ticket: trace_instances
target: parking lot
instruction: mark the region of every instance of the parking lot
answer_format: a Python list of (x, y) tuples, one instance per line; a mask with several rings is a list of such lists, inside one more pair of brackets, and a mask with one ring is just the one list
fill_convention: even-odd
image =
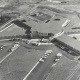
[(22, 80), (25, 76), (32, 68), (40, 58), (45, 52), (45, 50), (38, 50), (32, 49), (28, 49), (24, 47), (21, 46), (15, 51), (7, 58), (0, 64), (0, 79), (3, 80), (10, 80), (8, 79), (13, 80), (15, 79), (16, 80)]

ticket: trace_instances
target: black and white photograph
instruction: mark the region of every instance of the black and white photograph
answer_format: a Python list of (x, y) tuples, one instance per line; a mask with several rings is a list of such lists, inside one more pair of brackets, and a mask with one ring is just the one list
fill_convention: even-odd
[(0, 80), (80, 80), (80, 0), (0, 0)]

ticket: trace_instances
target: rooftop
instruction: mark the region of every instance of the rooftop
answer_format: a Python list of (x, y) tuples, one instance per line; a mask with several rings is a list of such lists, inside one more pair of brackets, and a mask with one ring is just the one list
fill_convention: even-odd
[[(67, 20), (65, 18), (61, 18), (58, 16), (54, 16), (53, 19), (52, 19), (47, 23), (39, 23), (34, 26), (32, 26), (32, 31), (33, 31), (37, 30), (38, 32), (45, 33), (54, 33), (55, 34), (61, 31), (62, 31), (62, 24)], [(58, 20), (59, 18), (60, 20), (61, 21)], [(45, 30), (44, 31), (44, 29), (45, 29)]]
[(76, 50), (80, 51), (80, 42), (75, 39), (72, 38), (64, 34), (63, 35), (56, 38), (58, 40), (71, 47)]
[[(66, 21), (67, 19), (66, 17), (64, 17), (57, 14), (52, 11), (51, 11), (52, 10), (52, 8), (48, 7), (49, 9), (47, 9), (45, 8), (45, 9), (41, 9), (39, 7), (41, 7), (41, 6), (39, 6), (30, 12), (29, 12), (29, 14), (25, 16), (23, 16), (23, 18), (21, 18), (26, 20), (26, 22), (24, 22), (27, 25), (30, 26), (32, 31), (37, 31), (41, 33), (52, 33), (55, 34), (62, 31), (62, 26)], [(48, 10), (51, 9), (51, 10)], [(45, 30), (44, 30), (45, 29)]]
[[(62, 31), (62, 26), (67, 19), (68, 18), (64, 18), (62, 17), (57, 15), (56, 17), (56, 15), (52, 17), (49, 21), (47, 19), (46, 21), (48, 22), (43, 22), (33, 18), (34, 17), (29, 16), (27, 17), (27, 21), (24, 23), (31, 27), (32, 32), (33, 31), (37, 31), (43, 33), (51, 33), (55, 34)], [(44, 31), (44, 29), (45, 29), (45, 30)]]

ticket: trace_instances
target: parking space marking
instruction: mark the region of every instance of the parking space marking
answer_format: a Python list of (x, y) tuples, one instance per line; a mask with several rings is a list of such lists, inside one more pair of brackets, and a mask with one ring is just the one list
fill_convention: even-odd
[(31, 73), (36, 67), (39, 63), (39, 60), (34, 66), (24, 78), (23, 80), (26, 80)]

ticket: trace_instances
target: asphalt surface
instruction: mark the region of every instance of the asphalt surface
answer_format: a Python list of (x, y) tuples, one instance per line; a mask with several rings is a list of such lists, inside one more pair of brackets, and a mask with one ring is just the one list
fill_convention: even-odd
[[(60, 52), (61, 53), (65, 56), (70, 60), (73, 60), (74, 57), (70, 55), (66, 52), (60, 49), (55, 46), (53, 48), (53, 53), (49, 55), (50, 56), (46, 59), (45, 59), (44, 63), (40, 62), (37, 66), (27, 78), (26, 80), (45, 80), (45, 79), (48, 75), (51, 69), (53, 64), (55, 64), (53, 61), (56, 54)], [(54, 67), (54, 66), (53, 65), (53, 67)]]
[[(9, 52), (8, 54), (5, 50), (5, 53), (2, 53), (1, 59), (0, 61), (2, 61), (0, 64), (0, 80), (22, 80), (25, 76), (30, 70), (30, 69), (34, 68), (33, 67), (43, 54), (44, 52), (45, 54), (45, 50), (38, 50), (25, 48), (25, 47), (21, 45), (18, 49), (11, 54), (6, 58), (5, 57), (5, 56), (9, 54)], [(11, 43), (12, 42), (13, 44), (13, 41), (10, 42)], [(8, 42), (9, 44), (9, 41), (7, 41)], [(3, 55), (4, 57), (2, 58)], [(4, 58), (4, 61), (1, 60), (3, 60)]]
[(48, 73), (51, 67), (54, 63), (53, 61), (55, 57), (58, 52), (56, 48), (54, 47), (53, 46), (53, 50), (52, 54), (49, 55), (48, 58), (44, 59), (44, 63), (42, 62), (40, 62), (37, 66), (27, 78), (26, 80), (43, 80)]
[[(8, 50), (13, 46), (11, 43), (10, 45), (4, 46), (2, 50), (0, 48), (0, 60), (2, 60), (5, 56), (9, 54)], [(0, 47), (3, 46), (2, 44)]]
[[(43, 62), (39, 62), (39, 63), (36, 67), (31, 73), (26, 80), (45, 80), (45, 79), (48, 75), (49, 72), (50, 72), (51, 69), (51, 66), (55, 63), (53, 61), (56, 54), (60, 52), (61, 53), (65, 56), (71, 60), (73, 60), (74, 57), (72, 56), (66, 52), (56, 47), (54, 44), (52, 47), (45, 48), (45, 49), (52, 49), (53, 50), (52, 54), (49, 55), (48, 58), (44, 59), (44, 63)], [(9, 56), (10, 57), (4, 60), (4, 62), (2, 62), (2, 64), (5, 64), (4, 66), (6, 67), (6, 64), (5, 64), (6, 63), (6, 60), (8, 61), (9, 60), (11, 59), (12, 62), (12, 58), (13, 60), (16, 60), (18, 57), (19, 59), (24, 60), (24, 61), (27, 60), (26, 62), (24, 62), (23, 61), (21, 62), (19, 61), (21, 66), (22, 65), (23, 66), (22, 63), (23, 62), (24, 65), (26, 65), (26, 66), (24, 66), (26, 71), (27, 69), (29, 70), (32, 68), (28, 69), (29, 68), (29, 65), (32, 65), (32, 63), (30, 63), (30, 61), (28, 61), (29, 60), (28, 57), (30, 53), (33, 54), (31, 53), (32, 51), (29, 53), (29, 54), (26, 54), (25, 49), (29, 49), (30, 48), (30, 49), (37, 49), (37, 50), (42, 49), (42, 46), (39, 47), (36, 47), (36, 46), (30, 46), (30, 45), (25, 44), (26, 43), (20, 42), (20, 45), (23, 46), (25, 49), (22, 48), (24, 50), (25, 55), (24, 54), (23, 55), (21, 51), (18, 51), (22, 49), (17, 50), (18, 52), (16, 52), (14, 54), (12, 54)], [(6, 47), (3, 49), (4, 53), (1, 52), (2, 54), (0, 54), (0, 59), (2, 59), (2, 57), (3, 57), (9, 54), (5, 52), (10, 48), (11, 46), (8, 47), (6, 48)], [(41, 51), (38, 52), (38, 54), (34, 54), (34, 53), (36, 53), (37, 51), (33, 52), (34, 55), (36, 55), (37, 57), (39, 57), (40, 53), (42, 54)], [(20, 73), (22, 74), (22, 73), (24, 73), (23, 78), (27, 75), (28, 70), (27, 72), (19, 72), (19, 75)], [(14, 64), (18, 64), (14, 62), (11, 63), (10, 66), (12, 66), (12, 65), (15, 66), (15, 68), (17, 67), (18, 68), (17, 66), (15, 66)], [(6, 42), (11, 44), (11, 43), (14, 43), (14, 41), (6, 41)], [(15, 69), (14, 68), (11, 68), (9, 67), (10, 69), (14, 71)], [(22, 56), (25, 56), (25, 60), (24, 60), (24, 58), (22, 58)], [(26, 63), (28, 61), (29, 62), (29, 65), (27, 65), (27, 63)], [(2, 43), (3, 42), (5, 44), (4, 41), (1, 42), (0, 43)], [(15, 80), (18, 80), (18, 78), (16, 78)], [(36, 57), (33, 57), (33, 59), (36, 58)], [(14, 72), (10, 73), (10, 75)], [(13, 75), (12, 78), (10, 80), (13, 79)], [(23, 69), (23, 67), (20, 68)], [(6, 80), (6, 79), (3, 79), (3, 80)], [(8, 78), (7, 80), (10, 79)], [(27, 55), (26, 57), (25, 55)], [(21, 58), (19, 58), (20, 56)], [(44, 49), (44, 46), (43, 46)], [(32, 57), (31, 60), (32, 60)], [(37, 58), (40, 59), (40, 58)], [(3, 68), (6, 69), (6, 68)], [(11, 64), (13, 64), (11, 65)], [(14, 75), (15, 76), (15, 74)], [(19, 77), (21, 77), (19, 76)], [(27, 45), (27, 46), (26, 45)], [(37, 55), (38, 55), (38, 56)], [(16, 57), (15, 56), (16, 56)], [(19, 63), (18, 63), (19, 64)], [(17, 74), (17, 73), (16, 73)], [(7, 75), (6, 75), (7, 76)], [(22, 78), (21, 78), (22, 79)]]

